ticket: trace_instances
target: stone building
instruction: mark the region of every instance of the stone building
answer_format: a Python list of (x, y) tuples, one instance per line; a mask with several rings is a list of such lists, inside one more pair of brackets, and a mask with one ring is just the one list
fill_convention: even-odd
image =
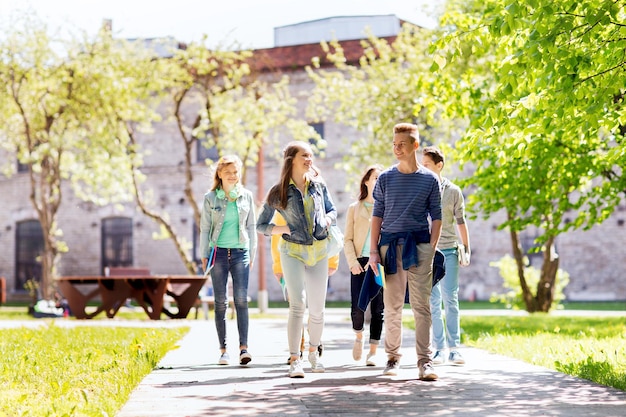
[[(170, 240), (154, 240), (153, 235), (159, 232), (158, 224), (143, 215), (133, 204), (100, 207), (80, 201), (67, 187), (58, 221), (70, 251), (62, 255), (59, 268), (60, 275), (101, 275), (105, 266), (115, 262), (138, 267), (147, 267), (155, 274), (182, 274), (187, 273)], [(403, 22), (395, 16), (338, 17), (275, 28), (276, 47), (253, 51), (257, 68), (270, 78), (278, 73), (289, 75), (291, 95), (297, 98), (302, 119), (312, 84), (304, 69), (314, 56), (323, 57), (319, 41), (335, 38), (340, 41), (349, 60), (356, 62), (361, 52), (359, 41), (364, 35), (363, 26), (369, 26), (375, 35), (392, 40)], [(623, 266), (626, 262), (626, 236), (624, 224), (626, 217), (626, 203), (622, 203), (608, 220), (588, 231), (571, 232), (558, 238), (557, 247), (561, 261), (560, 267), (570, 274), (570, 283), (565, 292), (569, 300), (626, 300), (626, 283)], [(9, 301), (27, 298), (24, 281), (39, 274), (36, 257), (41, 245), (37, 216), (28, 198), (30, 184), (25, 173), (18, 173), (10, 177), (0, 176), (0, 248), (0, 277), (5, 277)], [(191, 208), (187, 206), (183, 193), (183, 179), (179, 172), (184, 156), (174, 139), (178, 134), (173, 122), (162, 122), (155, 126), (154, 134), (139, 137), (143, 147), (150, 150), (144, 162), (157, 208), (169, 214), (174, 226), (188, 241), (193, 242), (197, 235)], [(460, 299), (486, 300), (493, 292), (502, 292), (502, 282), (497, 269), (488, 265), (511, 252), (508, 232), (496, 230), (503, 219), (496, 215), (486, 220), (469, 220), (473, 254), (471, 266), (461, 270)], [(328, 183), (339, 212), (338, 224), (343, 228), (347, 206), (353, 201), (354, 193), (347, 190), (348, 181), (356, 181), (335, 167), (349, 148), (349, 142), (360, 136), (352, 128), (329, 122), (313, 125), (328, 143), (325, 157), (315, 160)], [(282, 293), (271, 272), (269, 238), (259, 236), (260, 255), (266, 262), (256, 262), (250, 278), (250, 296), (256, 299), (262, 267), (270, 300), (282, 300)], [(266, 149), (262, 170), (263, 183), (259, 186), (257, 171), (248, 169), (246, 187), (261, 199), (271, 184), (277, 182), (280, 166), (276, 149)], [(338, 272), (330, 279), (329, 300), (349, 300), (349, 271), (342, 257)], [(199, 203), (212, 181), (202, 158), (197, 158), (193, 188)], [(0, 166), (15, 161), (15, 155), (0, 152)], [(533, 236), (527, 233), (521, 236), (529, 242)], [(290, 138), (283, 137), (281, 143), (286, 143)], [(332, 28), (350, 28), (339, 31)]]

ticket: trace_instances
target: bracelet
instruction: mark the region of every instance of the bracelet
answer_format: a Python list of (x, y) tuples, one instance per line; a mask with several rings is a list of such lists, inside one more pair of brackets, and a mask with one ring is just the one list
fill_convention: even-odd
[(378, 251), (370, 251), (370, 254), (377, 254), (380, 252)]

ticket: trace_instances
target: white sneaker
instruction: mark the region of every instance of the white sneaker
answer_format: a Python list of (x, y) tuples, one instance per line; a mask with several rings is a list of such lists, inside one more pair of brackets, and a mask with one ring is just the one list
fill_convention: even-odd
[(384, 371), (383, 370), (383, 375), (390, 376), (396, 376), (398, 372), (399, 366), (399, 362), (395, 359), (388, 359), (386, 367)]
[(363, 340), (361, 339), (356, 339), (354, 343), (352, 352), (353, 358), (356, 361), (360, 361), (362, 357), (363, 347)]
[(304, 378), (304, 372), (301, 359), (298, 359), (291, 362), (288, 376), (291, 378)]
[(449, 362), (455, 365), (462, 365), (466, 364), (464, 359), (458, 351), (454, 350), (450, 352), (449, 357)]
[(316, 350), (312, 352), (309, 352), (308, 359), (311, 366), (311, 371), (314, 373), (321, 373), (325, 372), (324, 366), (323, 365), (319, 360), (319, 353), (316, 348)]
[(419, 366), (419, 378), (420, 380), (429, 381), (434, 381), (438, 379), (438, 375), (434, 372), (434, 370), (431, 364), (427, 362)]
[(433, 356), (431, 360), (433, 365), (440, 365), (445, 363), (446, 359), (445, 352), (441, 350), (437, 350)]
[(366, 366), (376, 366), (375, 355), (377, 354), (369, 352), (366, 358)]
[(228, 365), (230, 360), (229, 355), (227, 352), (223, 352), (225, 353), (222, 353), (218, 362), (219, 365)]

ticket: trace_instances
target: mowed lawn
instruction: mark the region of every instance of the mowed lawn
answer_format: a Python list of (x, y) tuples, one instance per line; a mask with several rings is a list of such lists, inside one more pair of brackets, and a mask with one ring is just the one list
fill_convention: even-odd
[[(518, 359), (536, 365), (544, 367), (626, 391), (626, 317), (552, 316), (548, 314), (536, 313), (531, 315), (481, 316), (468, 315), (464, 317), (461, 311), (462, 344)], [(406, 326), (413, 328), (412, 319), (404, 321)]]
[(114, 416), (127, 400), (132, 391), (146, 375), (152, 371), (167, 351), (171, 350), (187, 331), (188, 327), (148, 328), (125, 327), (122, 321), (119, 327), (101, 326), (80, 326), (69, 328), (55, 326), (52, 321), (48, 324), (32, 328), (0, 329), (0, 417), (33, 416)]

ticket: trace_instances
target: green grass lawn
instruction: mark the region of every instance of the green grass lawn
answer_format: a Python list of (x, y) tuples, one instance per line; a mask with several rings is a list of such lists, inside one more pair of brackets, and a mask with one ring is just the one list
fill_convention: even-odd
[[(57, 327), (52, 320), (42, 320), (46, 325), (36, 328), (0, 329), (0, 417), (47, 415), (59, 416), (76, 415), (76, 410), (81, 409), (80, 415), (114, 415), (127, 400), (129, 395), (145, 375), (152, 371), (167, 351), (173, 348), (189, 328), (124, 328), (124, 319), (148, 320), (143, 310), (118, 313), (119, 325), (115, 327), (81, 326), (70, 328)], [(505, 355), (626, 391), (626, 317), (551, 316), (546, 314), (493, 316), (465, 316), (461, 313), (462, 342), (466, 345)], [(1, 307), (0, 320), (25, 319), (36, 320), (29, 316), (25, 306)], [(619, 310), (622, 303), (604, 305), (602, 309), (594, 302), (592, 310), (610, 309)], [(348, 307), (348, 303), (329, 303), (329, 307)], [(412, 320), (408, 319), (404, 324), (412, 328)], [(102, 314), (99, 319), (109, 320)], [(287, 307), (279, 304), (273, 307)]]
[(152, 371), (167, 351), (171, 350), (187, 331), (187, 327), (173, 328), (138, 328), (86, 326), (71, 328), (56, 327), (51, 320), (49, 325), (36, 328), (0, 329), (0, 417), (29, 416), (114, 416), (127, 400), (132, 391), (146, 375)]
[[(525, 362), (544, 367), (626, 391), (626, 317), (582, 317), (552, 316), (540, 313), (526, 316), (465, 316), (461, 314), (462, 344), (486, 350), (490, 352), (516, 358)], [(405, 319), (405, 325), (414, 329), (412, 319)]]

